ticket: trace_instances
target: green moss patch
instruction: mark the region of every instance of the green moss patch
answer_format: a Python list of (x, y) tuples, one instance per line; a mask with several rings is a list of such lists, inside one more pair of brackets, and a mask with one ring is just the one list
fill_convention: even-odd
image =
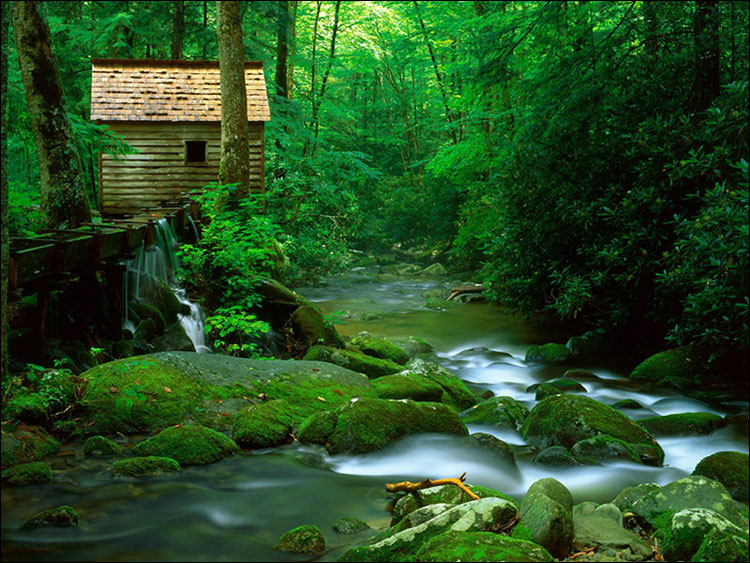
[(630, 378), (638, 380), (648, 380), (659, 384), (672, 378), (683, 378), (691, 379), (703, 371), (699, 357), (693, 348), (686, 346), (657, 353), (649, 357), (637, 366), (630, 374)]
[(23, 528), (32, 528), (53, 526), (58, 527), (67, 527), (78, 526), (79, 520), (79, 514), (73, 507), (66, 505), (44, 510), (37, 513), (23, 523)]
[(312, 415), (305, 419), (299, 427), (297, 434), (298, 441), (305, 443), (314, 443), (324, 445), (327, 443), (329, 436), (333, 433), (338, 417), (337, 413), (330, 411), (323, 411)]
[(460, 411), (468, 408), (476, 404), (476, 400), (474, 396), (468, 389), (463, 381), (450, 371), (437, 364), (419, 359), (414, 359), (408, 363), (405, 370), (401, 372), (401, 375), (417, 375), (426, 378), (442, 387), (444, 392), (441, 402), (452, 406)]
[(367, 523), (360, 519), (356, 518), (349, 518), (345, 517), (337, 520), (332, 527), (335, 531), (341, 534), (356, 534), (368, 530), (373, 530)]
[(3, 424), (1, 442), (2, 453), (1, 457), (3, 466), (7, 466), (39, 460), (54, 452), (59, 448), (59, 443), (43, 428), (20, 423), (16, 424)]
[(505, 561), (546, 562), (554, 560), (552, 555), (543, 547), (529, 541), (487, 532), (463, 532), (449, 531), (426, 541), (417, 554), (417, 562), (463, 562), (467, 561), (480, 562)]
[(182, 471), (180, 464), (175, 460), (167, 457), (155, 456), (146, 456), (144, 457), (136, 457), (118, 461), (114, 463), (113, 469), (113, 473), (138, 478)]
[(316, 345), (309, 349), (303, 359), (309, 361), (319, 361), (331, 363), (366, 375), (371, 378), (375, 378), (396, 373), (402, 370), (400, 365), (390, 361), (376, 358), (351, 350), (341, 350), (326, 346)]
[(319, 528), (313, 525), (305, 525), (290, 530), (281, 536), (278, 543), (273, 547), (273, 551), (285, 551), (295, 553), (305, 553), (319, 554), (325, 552), (325, 538)]
[(750, 457), (745, 453), (730, 451), (722, 451), (703, 458), (696, 466), (692, 474), (704, 476), (717, 481), (723, 485), (735, 500), (745, 503), (749, 501), (749, 475)]
[(235, 442), (223, 434), (198, 424), (167, 428), (155, 436), (137, 444), (132, 451), (140, 456), (159, 456), (171, 458), (184, 465), (199, 465), (211, 463), (240, 452)]
[(549, 343), (542, 345), (533, 345), (528, 348), (525, 355), (525, 361), (528, 362), (532, 361), (548, 363), (561, 363), (566, 362), (572, 358), (572, 353), (566, 346), (556, 343)]
[(84, 455), (99, 455), (104, 456), (121, 454), (123, 448), (118, 444), (109, 438), (99, 435), (88, 438), (84, 446)]
[(374, 379), (370, 382), (377, 393), (379, 398), (386, 399), (410, 399), (416, 401), (440, 402), (444, 393), (444, 389), (438, 384), (425, 377), (414, 374), (395, 374)]
[(490, 425), (517, 430), (520, 428), (529, 413), (529, 409), (524, 405), (509, 396), (501, 396), (488, 399), (460, 413), (464, 422), (468, 424), (475, 424)]
[(651, 417), (639, 420), (639, 423), (650, 433), (655, 436), (681, 436), (702, 435), (711, 434), (713, 430), (720, 426), (722, 422), (722, 418), (716, 414), (704, 412), (696, 412), (692, 413), (682, 413)]
[(293, 422), (290, 412), (290, 404), (284, 400), (273, 400), (267, 403), (250, 407), (245, 411), (238, 413), (235, 417), (232, 432), (232, 438), (241, 446), (251, 448), (260, 448), (276, 446), (289, 440)]
[(12, 486), (21, 486), (49, 482), (52, 478), (52, 472), (50, 467), (47, 463), (36, 461), (17, 465), (2, 471), (2, 481)]
[(351, 340), (350, 345), (358, 349), (363, 353), (378, 358), (388, 360), (398, 364), (403, 365), (407, 363), (409, 359), (408, 353), (398, 345), (386, 338), (374, 335), (367, 332), (361, 332), (356, 337)]

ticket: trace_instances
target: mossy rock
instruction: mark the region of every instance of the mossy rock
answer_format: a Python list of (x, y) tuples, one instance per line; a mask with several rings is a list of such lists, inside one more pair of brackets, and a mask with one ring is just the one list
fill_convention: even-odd
[(572, 337), (567, 341), (566, 346), (574, 356), (588, 356), (592, 355), (599, 356), (606, 354), (610, 351), (611, 344), (604, 331), (600, 329), (596, 329), (584, 333), (579, 336)]
[(623, 399), (611, 404), (612, 407), (618, 410), (626, 409), (635, 410), (639, 410), (645, 408), (641, 404), (636, 401), (632, 399)]
[(629, 378), (636, 380), (648, 380), (658, 384), (674, 378), (692, 379), (703, 371), (700, 359), (694, 348), (685, 346), (653, 354), (633, 369)]
[(22, 528), (55, 527), (69, 527), (78, 526), (79, 522), (79, 514), (72, 506), (64, 505), (38, 512), (24, 522)]
[(152, 306), (160, 312), (165, 325), (172, 324), (178, 320), (178, 315), (184, 315), (190, 312), (189, 306), (180, 302), (171, 287), (159, 278), (151, 278), (150, 282), (146, 284), (143, 290), (145, 295), (147, 295), (147, 304)]
[(115, 343), (115, 346), (113, 352), (114, 357), (118, 359), (128, 358), (135, 354), (133, 342), (132, 340), (120, 340)]
[(544, 449), (535, 456), (533, 460), (535, 464), (564, 467), (581, 465), (581, 462), (571, 454), (568, 449), (562, 446), (552, 446)]
[(490, 434), (478, 432), (472, 434), (468, 437), (469, 441), (482, 450), (493, 455), (507, 473), (512, 474), (518, 474), (518, 470), (514, 452), (510, 445)]
[(410, 336), (402, 340), (396, 340), (395, 343), (406, 352), (410, 358), (412, 358), (420, 354), (429, 354), (433, 352), (434, 348), (422, 338)]
[(147, 456), (143, 457), (136, 457), (118, 461), (113, 464), (113, 473), (138, 478), (182, 471), (180, 464), (175, 460), (171, 458), (158, 456)]
[(238, 413), (235, 417), (232, 432), (232, 437), (239, 446), (250, 448), (261, 448), (277, 446), (290, 440), (290, 434), (292, 429), (293, 419), (289, 413), (290, 409), (289, 403), (284, 400), (273, 400), (263, 404), (249, 407), (246, 411)]
[(747, 543), (747, 532), (714, 511), (703, 508), (681, 510), (674, 514), (662, 542), (664, 558), (668, 561), (688, 561), (700, 548), (705, 537), (713, 530), (744, 538), (745, 543)]
[(637, 463), (641, 462), (639, 450), (623, 440), (618, 439), (608, 435), (602, 434), (579, 441), (571, 449), (571, 453), (577, 460), (586, 460), (605, 461), (615, 459), (619, 459), (633, 461)]
[(563, 393), (587, 392), (587, 389), (580, 383), (572, 379), (564, 377), (560, 379), (552, 380), (545, 382), (531, 385), (525, 390), (528, 392), (535, 392), (535, 399), (540, 400), (548, 396)]
[(465, 532), (449, 531), (428, 540), (421, 548), (417, 554), (416, 561), (421, 562), (460, 562), (464, 561), (481, 562), (507, 561), (546, 562), (554, 560), (552, 556), (544, 547), (531, 542), (489, 532)]
[(558, 481), (552, 478), (545, 478), (537, 481), (531, 485), (520, 505), (519, 513), (525, 534), (531, 541), (544, 547), (556, 558), (561, 559), (567, 556), (570, 552), (574, 535), (574, 528), (572, 516), (572, 496), (566, 487)]
[[(131, 307), (140, 320), (139, 326), (148, 319), (152, 320), (153, 324), (152, 328), (149, 328), (149, 332), (153, 332), (152, 337), (163, 333), (167, 324), (160, 310), (152, 304), (145, 302), (135, 302)], [(138, 332), (138, 328), (136, 331), (136, 339)], [(145, 340), (149, 341), (150, 337)]]
[(722, 417), (712, 413), (702, 412), (695, 412), (693, 413), (682, 413), (651, 417), (639, 420), (639, 424), (645, 428), (649, 433), (655, 436), (682, 436), (705, 435), (710, 434), (722, 424)]
[(316, 306), (311, 304), (304, 305), (295, 310), (291, 317), (291, 327), (296, 340), (302, 343), (306, 350), (315, 344), (321, 344), (338, 348), (344, 348), (345, 344), (333, 325), (326, 322), (321, 312)]
[(403, 349), (393, 342), (386, 338), (371, 334), (367, 332), (361, 332), (351, 340), (350, 345), (358, 349), (363, 353), (370, 356), (391, 361), (398, 364), (403, 365), (407, 363), (409, 359), (408, 353)]
[(8, 400), (3, 404), (2, 415), (4, 420), (12, 419), (31, 424), (45, 424), (52, 414), (65, 410), (75, 400), (76, 386), (72, 375), (69, 371), (54, 369), (47, 369), (41, 375), (35, 389), (31, 390), (22, 388), (15, 390)]
[(568, 348), (561, 344), (555, 343), (548, 343), (543, 345), (533, 345), (528, 348), (525, 355), (525, 361), (529, 362), (533, 361), (547, 363), (563, 363), (568, 361), (572, 358), (572, 354)]
[(100, 435), (96, 435), (88, 438), (84, 446), (84, 455), (96, 455), (103, 456), (118, 455), (122, 453), (122, 447), (111, 439)]
[(196, 424), (167, 428), (155, 436), (137, 444), (133, 449), (134, 454), (141, 456), (159, 456), (172, 458), (182, 465), (201, 465), (215, 462), (240, 452), (239, 448), (234, 441), (221, 433), (201, 425)]
[(465, 423), (470, 424), (489, 425), (516, 430), (520, 429), (524, 421), (529, 414), (529, 409), (524, 405), (513, 398), (508, 396), (499, 396), (485, 400), (474, 406), (461, 412), (462, 419)]
[(435, 403), (419, 403), (408, 400), (399, 401), (379, 399), (360, 399), (347, 402), (339, 408), (336, 426), (329, 438), (328, 450), (332, 453), (365, 453), (378, 450), (396, 439), (411, 434), (427, 432), (467, 435), (468, 431), (454, 410), (446, 405)]
[(52, 472), (50, 466), (42, 461), (33, 462), (16, 465), (6, 470), (2, 470), (2, 481), (12, 486), (21, 486), (49, 482), (52, 478)]
[(314, 414), (305, 419), (299, 427), (297, 434), (298, 441), (304, 443), (312, 443), (324, 445), (327, 443), (329, 437), (334, 431), (338, 417), (337, 413), (330, 411), (323, 411)]
[(750, 556), (748, 546), (747, 532), (744, 533), (744, 537), (725, 531), (714, 529), (709, 532), (704, 538), (700, 546), (691, 559), (692, 562), (747, 562)]
[(614, 504), (599, 504), (588, 501), (575, 506), (573, 510), (573, 518), (575, 535), (573, 546), (575, 551), (582, 551), (594, 546), (598, 551), (606, 553), (618, 561), (642, 561), (650, 559), (654, 553), (647, 542), (635, 533), (623, 527), (623, 512)]
[(448, 370), (437, 364), (419, 359), (413, 359), (406, 365), (406, 369), (400, 375), (416, 375), (424, 377), (438, 384), (443, 388), (444, 392), (441, 402), (452, 406), (461, 411), (473, 406), (476, 402), (474, 395), (470, 392), (465, 383), (458, 377)]
[(321, 554), (325, 552), (325, 538), (319, 528), (313, 525), (304, 525), (288, 531), (282, 535), (277, 544), (273, 547), (273, 551), (283, 551), (304, 554)]
[(444, 393), (444, 389), (438, 384), (425, 377), (413, 374), (395, 374), (381, 377), (371, 380), (371, 384), (376, 391), (379, 398), (386, 399), (410, 399), (416, 401), (440, 402)]
[(1, 447), (2, 453), (1, 457), (3, 466), (8, 466), (40, 460), (54, 452), (59, 448), (59, 444), (43, 427), (31, 426), (21, 423), (16, 424), (3, 424)]
[(424, 268), (420, 273), (420, 275), (425, 275), (430, 276), (434, 275), (439, 276), (446, 275), (448, 272), (444, 265), (443, 265), (438, 262), (436, 262)]
[(723, 485), (735, 500), (746, 503), (750, 500), (748, 481), (749, 477), (750, 458), (748, 454), (734, 451), (722, 451), (710, 455), (702, 459), (696, 466), (692, 474), (704, 476), (719, 482)]
[(351, 350), (341, 350), (327, 346), (316, 345), (311, 347), (305, 355), (303, 359), (309, 361), (318, 361), (331, 363), (366, 375), (371, 378), (375, 378), (396, 373), (404, 369), (400, 365), (390, 361), (376, 358)]
[(448, 300), (441, 297), (431, 296), (426, 298), (425, 305), (427, 308), (441, 311), (462, 305), (459, 301)]
[(195, 348), (192, 341), (181, 324), (176, 323), (168, 327), (163, 335), (157, 336), (150, 341), (155, 352), (174, 351), (180, 351), (195, 352)]
[(544, 449), (551, 446), (562, 446), (570, 449), (579, 441), (601, 435), (607, 435), (626, 443), (638, 451), (641, 462), (647, 465), (661, 465), (664, 458), (664, 452), (656, 441), (644, 429), (622, 413), (600, 402), (585, 396), (568, 394), (561, 394), (545, 398), (534, 407), (521, 428), (522, 437), (531, 445), (539, 449)]
[(612, 501), (611, 503), (618, 507), (623, 513), (626, 512), (631, 511), (633, 505), (636, 501), (650, 493), (657, 491), (662, 487), (660, 485), (653, 483), (644, 483), (623, 489)]
[(360, 519), (344, 517), (345, 518), (339, 518), (332, 526), (333, 530), (341, 534), (356, 534), (368, 530), (373, 530), (367, 523)]

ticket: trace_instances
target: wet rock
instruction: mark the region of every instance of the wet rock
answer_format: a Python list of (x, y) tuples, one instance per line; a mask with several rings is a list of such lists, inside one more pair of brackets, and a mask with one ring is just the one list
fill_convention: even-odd
[(44, 462), (36, 461), (38, 462), (23, 463), (2, 471), (2, 482), (11, 486), (21, 486), (33, 484), (49, 482), (52, 478), (52, 472), (50, 466)]
[(73, 507), (66, 505), (61, 506), (40, 511), (24, 522), (22, 528), (55, 527), (67, 527), (78, 526), (79, 520), (79, 514)]
[(444, 389), (438, 384), (423, 376), (412, 374), (395, 374), (378, 378), (371, 380), (371, 384), (376, 391), (379, 398), (386, 399), (410, 399), (416, 401), (440, 402), (444, 393)]
[(618, 410), (627, 409), (636, 410), (643, 409), (642, 405), (636, 401), (632, 399), (623, 399), (611, 404), (612, 407)]
[(180, 464), (175, 460), (171, 458), (159, 456), (147, 456), (143, 457), (135, 457), (115, 462), (113, 466), (113, 473), (136, 478), (158, 475), (182, 471)]
[(329, 437), (334, 431), (338, 417), (337, 413), (330, 411), (323, 411), (312, 415), (304, 420), (299, 427), (297, 434), (298, 441), (304, 443), (314, 443), (324, 445), (327, 443)]
[(521, 428), (521, 433), (527, 443), (541, 450), (551, 446), (562, 446), (570, 449), (579, 441), (601, 435), (606, 435), (624, 442), (636, 450), (642, 463), (649, 465), (661, 465), (664, 457), (663, 451), (656, 441), (640, 426), (620, 412), (600, 402), (582, 395), (562, 394), (545, 398), (534, 407)]
[(419, 359), (413, 359), (406, 365), (406, 369), (400, 372), (401, 375), (417, 375), (422, 376), (438, 384), (443, 388), (444, 392), (441, 402), (453, 406), (459, 410), (464, 410), (474, 405), (476, 401), (473, 395), (468, 389), (463, 381), (450, 371), (437, 364)]
[(282, 551), (305, 554), (309, 553), (314, 554), (320, 554), (325, 552), (325, 538), (319, 528), (313, 525), (304, 525), (288, 531), (282, 535), (277, 544), (273, 547), (273, 551)]
[(351, 340), (350, 344), (365, 354), (377, 358), (391, 361), (398, 364), (403, 365), (407, 363), (409, 359), (408, 353), (403, 349), (388, 339), (366, 332), (361, 332)]
[(580, 463), (565, 447), (559, 446), (552, 446), (541, 451), (535, 456), (533, 462), (537, 464), (556, 466), (573, 466), (580, 465)]
[(147, 298), (148, 303), (156, 308), (162, 315), (165, 324), (170, 324), (175, 323), (178, 319), (178, 315), (189, 314), (189, 307), (179, 301), (171, 287), (161, 279), (155, 278), (151, 278), (147, 284), (143, 287), (143, 291)]
[(150, 318), (146, 318), (139, 323), (134, 334), (134, 341), (142, 341), (147, 343), (154, 339), (159, 334), (163, 333), (164, 329), (159, 330), (154, 320)]
[(640, 454), (637, 448), (622, 440), (614, 438), (603, 434), (579, 441), (571, 449), (571, 453), (576, 459), (583, 460), (605, 461), (614, 459), (629, 460), (637, 463), (641, 463)]
[(129, 340), (125, 339), (116, 342), (113, 352), (114, 357), (118, 359), (130, 357), (134, 355), (134, 348), (132, 339)]
[(531, 385), (525, 390), (528, 392), (535, 392), (535, 396), (536, 400), (540, 400), (548, 396), (561, 393), (587, 392), (587, 390), (581, 383), (569, 378), (565, 377), (560, 379), (552, 380), (543, 383), (539, 383)]
[(159, 456), (172, 458), (182, 465), (201, 465), (215, 462), (240, 452), (235, 442), (223, 434), (201, 425), (196, 424), (167, 428), (155, 436), (137, 444), (133, 449), (135, 454), (141, 456)]
[(293, 419), (289, 413), (291, 407), (286, 400), (273, 400), (263, 404), (251, 406), (246, 410), (239, 413), (235, 416), (232, 432), (232, 437), (237, 444), (247, 448), (261, 448), (277, 446), (289, 441), (293, 423)]
[(712, 413), (704, 412), (695, 412), (693, 413), (683, 413), (645, 418), (638, 421), (648, 432), (654, 436), (681, 436), (704, 435), (710, 434), (722, 424), (722, 417)]
[(455, 562), (466, 561), (481, 562), (504, 561), (547, 562), (553, 559), (550, 553), (541, 546), (531, 542), (488, 532), (460, 532), (450, 531), (436, 536), (427, 541), (417, 554), (417, 562)]
[(611, 503), (618, 507), (623, 513), (632, 510), (632, 507), (635, 502), (648, 494), (661, 489), (660, 485), (653, 483), (644, 483), (627, 488), (622, 491), (613, 499)]
[(747, 562), (749, 559), (749, 554), (747, 532), (742, 536), (713, 528), (704, 538), (698, 550), (693, 556), (692, 561), (737, 562)]
[(423, 275), (431, 276), (434, 275), (447, 275), (447, 269), (441, 263), (435, 263), (423, 269), (420, 273)]
[(316, 345), (311, 347), (305, 355), (303, 359), (307, 361), (318, 361), (330, 363), (364, 374), (371, 378), (375, 378), (396, 373), (401, 371), (403, 367), (393, 362), (376, 358), (351, 350), (342, 350), (326, 346)]
[(401, 263), (393, 264), (381, 266), (380, 271), (385, 274), (391, 274), (399, 276), (405, 276), (417, 274), (421, 272), (423, 268), (417, 264)]
[(8, 466), (37, 461), (56, 451), (59, 447), (59, 443), (42, 427), (19, 424), (3, 424), (2, 437), (1, 436), (2, 466)]
[(569, 554), (574, 535), (574, 531), (572, 515), (572, 496), (565, 486), (557, 480), (550, 478), (544, 478), (532, 484), (521, 503), (519, 511), (521, 520), (514, 530), (513, 536), (522, 539), (526, 539), (543, 546), (556, 558), (563, 558)]
[(470, 435), (468, 439), (481, 449), (491, 453), (504, 462), (510, 467), (515, 467), (516, 462), (515, 455), (511, 446), (503, 441), (490, 434), (478, 432)]
[(586, 332), (579, 336), (571, 337), (565, 345), (571, 351), (574, 356), (587, 356), (592, 355), (597, 356), (601, 356), (608, 353), (611, 347), (610, 343), (606, 336), (604, 331), (599, 329)]
[(192, 341), (181, 324), (175, 323), (169, 327), (163, 335), (155, 337), (150, 342), (155, 352), (176, 351), (195, 352), (195, 348)]
[(430, 309), (439, 310), (443, 311), (449, 308), (455, 307), (460, 305), (461, 303), (457, 301), (450, 301), (445, 299), (441, 297), (436, 297), (432, 296), (427, 298), (425, 302), (425, 306)]
[(332, 528), (337, 532), (341, 534), (355, 534), (372, 529), (367, 523), (360, 519), (356, 518), (351, 518), (343, 517), (345, 518), (340, 518), (333, 524)]
[(628, 561), (642, 561), (648, 559), (652, 556), (652, 550), (647, 542), (631, 531), (627, 530), (623, 527), (623, 516), (619, 508), (613, 504), (606, 504), (599, 506), (592, 502), (585, 502), (573, 508), (574, 535), (574, 548), (578, 551), (594, 546), (598, 547), (596, 552), (609, 551), (617, 560)]
[(688, 561), (697, 552), (706, 536), (713, 530), (743, 538), (747, 546), (747, 531), (734, 524), (719, 514), (711, 510), (703, 508), (681, 510), (674, 514), (664, 535), (663, 544), (663, 553), (666, 561)]
[(750, 457), (745, 453), (730, 451), (722, 451), (710, 455), (702, 459), (696, 466), (692, 474), (694, 476), (703, 476), (721, 483), (735, 500), (746, 503), (750, 500), (748, 481), (749, 475)]
[(122, 453), (122, 447), (111, 439), (100, 435), (96, 435), (88, 438), (85, 443), (84, 448), (84, 454), (91, 456), (105, 456), (118, 455)]
[(671, 378), (683, 378), (692, 379), (703, 371), (699, 356), (693, 348), (686, 346), (657, 353), (649, 357), (637, 366), (630, 374), (630, 378), (636, 380), (647, 380), (656, 383), (668, 383)]
[(525, 362), (534, 361), (548, 363), (561, 363), (566, 362), (571, 359), (572, 355), (569, 349), (562, 344), (554, 343), (549, 343), (539, 346), (534, 344), (528, 348), (525, 355)]
[[(148, 328), (148, 332), (149, 338), (144, 338), (147, 342), (155, 335), (162, 334), (167, 326), (164, 317), (159, 309), (150, 303), (136, 301), (131, 306), (136, 318), (140, 319), (139, 328), (147, 319), (152, 321)], [(143, 328), (140, 336), (137, 328), (135, 338), (143, 337)]]
[(419, 354), (429, 354), (434, 350), (431, 345), (421, 338), (412, 336), (410, 336), (403, 340), (396, 340), (395, 343), (408, 353), (408, 355), (411, 359)]
[(529, 409), (523, 404), (508, 396), (499, 396), (485, 400), (474, 406), (461, 412), (461, 416), (465, 423), (470, 424), (475, 424), (490, 425), (517, 430), (519, 430), (529, 413)]
[(321, 344), (338, 348), (343, 348), (345, 344), (333, 325), (326, 322), (321, 312), (316, 306), (310, 304), (302, 306), (295, 310), (291, 317), (291, 326), (295, 339), (303, 345), (305, 349), (309, 349), (312, 345)]
[(463, 435), (469, 434), (455, 411), (446, 405), (434, 403), (418, 403), (408, 400), (399, 401), (379, 399), (361, 399), (350, 401), (339, 408), (336, 426), (329, 438), (328, 450), (334, 453), (364, 453), (378, 450), (397, 438), (414, 433), (434, 432)]

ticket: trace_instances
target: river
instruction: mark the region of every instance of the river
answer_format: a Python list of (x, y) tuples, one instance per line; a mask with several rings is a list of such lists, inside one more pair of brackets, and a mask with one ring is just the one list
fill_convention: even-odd
[[(63, 447), (53, 461), (53, 482), (2, 490), (2, 561), (296, 561), (311, 559), (270, 550), (282, 533), (301, 524), (316, 524), (326, 534), (327, 552), (315, 561), (335, 561), (346, 549), (368, 537), (372, 531), (350, 536), (338, 534), (330, 528), (339, 517), (359, 517), (375, 529), (389, 525), (391, 496), (383, 490), (384, 483), (409, 479), (456, 477), (466, 471), (468, 482), (493, 488), (520, 499), (532, 482), (545, 476), (555, 477), (571, 490), (575, 502), (611, 500), (624, 487), (645, 482), (665, 484), (690, 474), (700, 459), (722, 449), (748, 452), (748, 428), (742, 424), (732, 424), (707, 436), (658, 439), (666, 454), (664, 467), (657, 468), (622, 462), (571, 468), (547, 467), (534, 464), (518, 433), (471, 425), (470, 432), (489, 432), (515, 446), (520, 474), (508, 474), (491, 456), (455, 437), (438, 435), (410, 436), (374, 454), (330, 456), (321, 448), (292, 444), (279, 448), (251, 451), (208, 466), (188, 467), (180, 474), (134, 481), (112, 478), (110, 459), (83, 457), (81, 443)], [(443, 311), (425, 308), (424, 293), (447, 286), (448, 280), (394, 277), (376, 274), (374, 270), (362, 269), (329, 280), (327, 285), (298, 289), (332, 318), (344, 321), (336, 326), (342, 335), (352, 336), (363, 330), (394, 338), (418, 336), (432, 345), (439, 362), (462, 377), (473, 390), (490, 389), (497, 395), (510, 395), (532, 408), (535, 394), (526, 392), (528, 385), (561, 376), (570, 366), (591, 370), (597, 377), (581, 381), (590, 397), (608, 403), (631, 397), (646, 408), (626, 411), (633, 419), (696, 410), (728, 415), (747, 409), (746, 401), (709, 405), (667, 390), (641, 392), (624, 378), (636, 362), (601, 358), (559, 367), (523, 362), (528, 345), (565, 341), (570, 335), (558, 326), (528, 321), (485, 303), (459, 305)], [(23, 521), (38, 510), (64, 504), (73, 505), (81, 515), (80, 527), (20, 530)]]

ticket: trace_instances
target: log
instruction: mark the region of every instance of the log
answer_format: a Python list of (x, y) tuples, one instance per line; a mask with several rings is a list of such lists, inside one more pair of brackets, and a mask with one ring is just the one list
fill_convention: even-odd
[(482, 293), (487, 289), (482, 285), (467, 285), (465, 286), (458, 286), (451, 289), (447, 300), (453, 300), (457, 297), (462, 294), (471, 293)]
[(481, 499), (464, 484), (466, 472), (458, 478), (449, 478), (433, 480), (428, 478), (416, 483), (408, 481), (393, 483), (385, 483), (385, 489), (389, 492), (415, 492), (422, 489), (438, 486), (450, 484), (457, 486), (475, 501)]

